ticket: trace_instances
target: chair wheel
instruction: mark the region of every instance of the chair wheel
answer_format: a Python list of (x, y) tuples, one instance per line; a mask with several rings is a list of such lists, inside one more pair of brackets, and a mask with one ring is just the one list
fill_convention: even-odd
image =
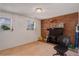
[(64, 56), (67, 56), (65, 53)]
[(59, 55), (61, 54), (57, 53), (52, 56), (61, 56)]
[(57, 53), (52, 56), (68, 56), (65, 54), (61, 54)]
[(55, 54), (52, 56), (61, 56), (59, 54)]

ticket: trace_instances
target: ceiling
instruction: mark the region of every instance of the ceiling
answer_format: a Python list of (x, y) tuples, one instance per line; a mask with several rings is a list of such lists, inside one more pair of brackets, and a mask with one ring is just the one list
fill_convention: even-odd
[[(79, 4), (77, 3), (0, 3), (0, 10), (1, 12), (5, 12), (17, 14), (22, 15), (33, 18), (42, 19), (54, 17), (66, 14), (76, 12), (78, 12), (79, 8)], [(37, 13), (35, 10), (35, 8), (42, 8), (43, 11), (41, 13)]]

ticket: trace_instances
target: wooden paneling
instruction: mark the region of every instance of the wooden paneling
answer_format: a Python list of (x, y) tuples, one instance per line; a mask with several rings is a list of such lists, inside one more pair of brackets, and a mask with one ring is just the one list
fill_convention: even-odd
[(75, 13), (69, 14), (56, 17), (48, 19), (41, 20), (41, 34), (43, 38), (44, 36), (44, 38), (48, 35), (48, 31), (46, 30), (51, 26), (49, 25), (53, 25), (59, 23), (64, 23), (65, 27), (64, 28), (64, 34), (66, 35), (70, 35), (72, 44), (74, 44), (75, 40), (74, 42), (75, 38), (75, 27), (78, 22), (78, 13), (77, 12)]

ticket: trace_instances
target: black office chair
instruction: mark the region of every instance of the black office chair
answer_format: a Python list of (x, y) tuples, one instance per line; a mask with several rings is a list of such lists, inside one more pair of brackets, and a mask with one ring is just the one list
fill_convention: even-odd
[(62, 56), (66, 56), (65, 52), (68, 50), (68, 46), (70, 42), (70, 38), (67, 36), (63, 36), (65, 35), (61, 36), (58, 38), (58, 45), (53, 48), (58, 52), (52, 56), (58, 55)]

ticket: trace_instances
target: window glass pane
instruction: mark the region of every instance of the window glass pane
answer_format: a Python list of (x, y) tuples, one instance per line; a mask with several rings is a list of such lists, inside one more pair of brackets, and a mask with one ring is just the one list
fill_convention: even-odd
[(0, 29), (8, 29), (9, 30), (11, 23), (11, 19), (9, 18), (4, 17), (0, 17)]

